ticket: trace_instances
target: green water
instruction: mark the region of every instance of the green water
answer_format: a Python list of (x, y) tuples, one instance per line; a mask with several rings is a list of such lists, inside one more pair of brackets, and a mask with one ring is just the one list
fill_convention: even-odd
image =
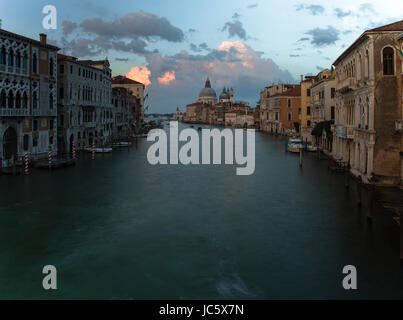
[[(0, 299), (228, 299), (403, 298), (403, 271), (399, 263), (399, 228), (388, 213), (376, 205), (372, 225), (367, 222), (365, 196), (363, 208), (356, 207), (356, 190), (353, 184), (349, 190), (344, 189), (344, 177), (329, 173), (326, 161), (318, 161), (314, 155), (305, 156), (303, 170), (298, 167), (298, 156), (285, 153), (283, 141), (263, 134), (256, 134), (256, 170), (253, 176), (236, 176), (234, 166), (149, 166), (146, 157), (148, 142), (140, 140), (137, 150), (120, 150), (108, 155), (98, 155), (94, 162), (86, 155), (81, 157), (76, 167), (51, 172), (33, 170), (29, 176), (0, 176)], [(58, 273), (58, 290), (45, 291), (42, 287), (42, 267), (49, 264), (56, 266)], [(345, 291), (342, 287), (344, 265), (355, 265), (358, 271), (358, 291)]]

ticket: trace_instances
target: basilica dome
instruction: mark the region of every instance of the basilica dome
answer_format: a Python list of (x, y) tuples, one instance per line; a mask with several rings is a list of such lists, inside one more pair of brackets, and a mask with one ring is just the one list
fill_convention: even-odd
[(207, 104), (215, 104), (217, 101), (217, 97), (216, 92), (211, 86), (210, 80), (207, 78), (205, 85), (205, 87), (200, 91), (199, 98), (199, 102)]

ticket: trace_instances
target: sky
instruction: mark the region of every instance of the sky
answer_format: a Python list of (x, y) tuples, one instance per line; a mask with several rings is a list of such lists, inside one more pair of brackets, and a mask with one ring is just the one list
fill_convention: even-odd
[[(114, 75), (122, 74), (145, 84), (148, 97), (145, 103), (151, 113), (173, 113), (178, 106), (183, 112), (186, 105), (196, 101), (207, 76), (219, 96), (224, 87), (233, 87), (236, 100), (249, 102), (254, 107), (259, 99), (259, 92), (266, 86), (280, 82), (290, 83), (299, 81), (301, 75), (314, 75), (325, 68), (329, 68), (339, 55), (345, 50), (366, 30), (403, 19), (403, 0), (371, 0), (305, 1), (291, 0), (283, 1), (261, 0), (205, 0), (201, 1), (183, 0), (150, 0), (146, 1), (130, 0), (109, 1), (71, 0), (67, 1), (17, 0), (0, 0), (0, 17), (3, 29), (37, 39), (39, 33), (47, 33), (49, 41), (61, 48), (60, 53), (72, 55), (81, 59), (101, 59), (108, 58)], [(56, 30), (45, 30), (42, 25), (45, 15), (42, 11), (46, 5), (53, 5), (57, 10)]]

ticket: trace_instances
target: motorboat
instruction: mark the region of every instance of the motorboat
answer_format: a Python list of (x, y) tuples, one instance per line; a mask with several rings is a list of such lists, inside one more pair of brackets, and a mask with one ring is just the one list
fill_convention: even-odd
[(288, 142), (287, 150), (292, 153), (299, 153), (303, 146), (301, 139), (290, 139)]
[(94, 148), (85, 148), (84, 150), (88, 152), (92, 152), (94, 151), (96, 153), (110, 153), (114, 150), (112, 148), (108, 147), (103, 148), (96, 147), (96, 148), (92, 149)]
[(128, 142), (116, 142), (112, 144), (112, 148), (128, 147), (132, 144)]

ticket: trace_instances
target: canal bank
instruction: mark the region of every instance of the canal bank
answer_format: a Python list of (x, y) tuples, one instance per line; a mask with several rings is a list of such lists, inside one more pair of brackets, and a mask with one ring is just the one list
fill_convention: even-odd
[[(150, 144), (144, 139), (139, 140), (138, 150), (120, 150), (111, 154), (97, 155), (95, 162), (86, 154), (74, 167), (52, 172), (33, 170), (30, 176), (0, 177), (0, 298), (123, 299), (229, 299), (402, 298), (402, 270), (399, 264), (399, 227), (379, 205), (374, 208), (372, 223), (367, 222), (364, 190), (362, 208), (356, 206), (356, 187), (346, 189), (344, 176), (331, 174), (326, 163), (309, 154), (304, 159), (303, 170), (298, 166), (298, 156), (285, 153), (283, 141), (267, 135), (256, 133), (256, 172), (250, 177), (235, 176), (235, 166), (150, 166), (145, 155)], [(42, 288), (42, 267), (48, 264), (56, 265), (58, 272), (58, 290), (46, 293)], [(348, 292), (341, 287), (344, 265), (356, 265), (358, 272), (358, 290)]]

